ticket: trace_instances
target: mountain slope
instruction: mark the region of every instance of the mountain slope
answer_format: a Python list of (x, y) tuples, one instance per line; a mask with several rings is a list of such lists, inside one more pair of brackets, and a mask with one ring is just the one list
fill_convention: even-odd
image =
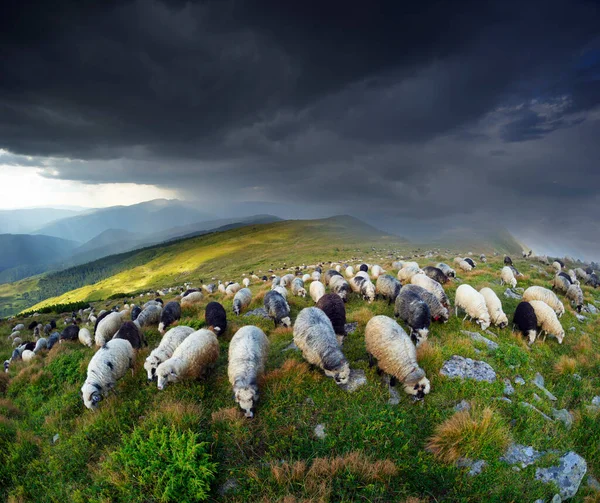
[(480, 228), (472, 227), (458, 227), (442, 232), (438, 238), (431, 243), (441, 246), (456, 248), (464, 251), (470, 247), (476, 247), (477, 251), (486, 252), (496, 251), (509, 254), (520, 254), (524, 247), (509, 231), (501, 227)]
[(40, 235), (16, 234), (0, 234), (0, 271), (20, 266), (33, 265), (48, 263), (61, 259), (71, 254), (77, 245), (76, 243), (55, 237)]
[(57, 220), (78, 215), (79, 211), (63, 209), (49, 208), (31, 208), (33, 209), (0, 210), (0, 234), (8, 233), (17, 234), (26, 234), (34, 232), (41, 227)]

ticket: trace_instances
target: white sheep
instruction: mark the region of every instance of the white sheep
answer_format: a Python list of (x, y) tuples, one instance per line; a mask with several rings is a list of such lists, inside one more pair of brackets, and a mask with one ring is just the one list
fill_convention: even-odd
[(401, 383), (406, 393), (418, 399), (423, 399), (430, 391), (430, 383), (425, 374), (424, 370), (418, 366), (416, 348), (410, 338), (396, 321), (386, 316), (379, 315), (370, 319), (365, 328), (365, 341), (370, 367), (377, 361), (377, 366), (384, 372), (390, 376), (390, 385), (395, 385), (397, 378)]
[(243, 282), (244, 287), (247, 288), (250, 286), (250, 279), (248, 278), (244, 278), (242, 284)]
[(292, 274), (287, 274), (283, 276), (282, 275), (280, 282), (280, 286), (286, 288), (290, 286), (295, 278), (296, 277)]
[(456, 289), (455, 304), (455, 314), (458, 315), (458, 310), (459, 308), (465, 311), (466, 315), (463, 321), (468, 317), (475, 320), (482, 330), (486, 330), (490, 325), (490, 315), (487, 308), (484, 296), (475, 290), (474, 288), (467, 284), (462, 284)]
[(512, 288), (516, 287), (517, 283), (517, 281), (515, 277), (512, 269), (508, 266), (504, 266), (501, 271), (501, 276), (500, 274), (501, 281), (501, 285), (507, 284), (511, 286)]
[(566, 294), (566, 298), (572, 302), (576, 307), (577, 311), (580, 312), (583, 306), (583, 293), (581, 288), (579, 284), (571, 284), (567, 290)]
[[(226, 288), (224, 284), (223, 283), (219, 283), (218, 288), (217, 288), (220, 293), (224, 293), (226, 292)], [(183, 305), (183, 301), (182, 299), (182, 303)]]
[(351, 278), (349, 282), (350, 286), (355, 293), (360, 293), (363, 297), (363, 299), (370, 303), (374, 301), (376, 293), (376, 288), (374, 284), (369, 279), (358, 275), (352, 278)]
[(91, 334), (87, 328), (81, 328), (79, 331), (78, 335), (78, 339), (80, 343), (86, 346), (91, 347), (92, 347), (94, 343), (94, 338), (93, 340)]
[(416, 274), (411, 277), (410, 283), (420, 286), (434, 295), (438, 300), (446, 309), (450, 309), (450, 302), (448, 298), (442, 285), (438, 282), (430, 278), (424, 274)]
[(287, 289), (279, 285), (272, 288), (272, 291), (275, 291), (279, 293), (287, 300)]
[(304, 287), (304, 283), (301, 278), (295, 278), (291, 283), (291, 285), (292, 293), (297, 296), (305, 297), (306, 295), (306, 291)]
[(377, 265), (373, 265), (370, 270), (371, 271), (371, 275), (373, 279), (377, 279), (380, 276), (386, 273), (386, 272), (381, 266)]
[(468, 272), (472, 270), (473, 268), (467, 261), (463, 260), (462, 261), (458, 263), (458, 267), (462, 270), (466, 272)]
[(219, 346), (217, 338), (213, 332), (205, 329), (201, 329), (189, 335), (175, 350), (171, 358), (161, 363), (156, 370), (156, 374), (158, 378), (157, 386), (159, 390), (163, 390), (167, 384), (177, 382), (182, 379), (191, 379), (200, 377), (211, 365), (215, 363), (219, 355)]
[(233, 388), (234, 398), (244, 412), (246, 417), (250, 418), (254, 416), (256, 402), (259, 398), (258, 387), (258, 377), (263, 373), (268, 352), (269, 342), (267, 337), (262, 330), (254, 326), (245, 326), (238, 330), (229, 343), (228, 364), (228, 378)]
[(416, 262), (405, 262), (402, 268), (398, 272), (397, 277), (402, 283), (410, 282), (411, 278), (415, 275), (419, 274), (423, 274), (422, 270)]
[(532, 286), (527, 288), (523, 294), (523, 301), (529, 302), (533, 300), (538, 300), (544, 302), (553, 309), (559, 318), (564, 314), (565, 310), (564, 305), (552, 291), (540, 286)]
[(233, 301), (233, 310), (235, 315), (240, 315), (242, 311), (249, 306), (252, 300), (252, 294), (251, 290), (247, 288), (243, 288), (238, 291), (235, 295)]
[(341, 272), (341, 264), (340, 266), (339, 264), (335, 266), (335, 268), (336, 272)]
[(311, 279), (314, 281), (320, 281), (321, 277), (321, 273), (317, 272), (319, 271), (313, 271), (311, 275)]
[(240, 284), (238, 283), (232, 283), (226, 287), (225, 292), (228, 297), (233, 297), (241, 288)]
[(117, 381), (123, 377), (129, 368), (133, 369), (134, 357), (134, 351), (129, 341), (122, 339), (112, 339), (100, 348), (94, 355), (88, 364), (86, 380), (81, 389), (83, 400), (86, 407), (92, 410), (96, 410), (100, 401), (115, 387)]
[(464, 262), (464, 258), (460, 257), (455, 257), (453, 260), (456, 265), (459, 265), (463, 260)]
[(325, 295), (325, 286), (319, 281), (313, 281), (310, 285), (309, 291), (311, 297), (316, 304), (322, 296)]
[(162, 338), (158, 347), (154, 349), (146, 359), (144, 364), (144, 368), (147, 372), (149, 382), (154, 378), (157, 367), (163, 362), (171, 358), (175, 350), (189, 335), (195, 331), (193, 328), (185, 326), (177, 326), (167, 331), (165, 335)]
[(182, 307), (185, 307), (193, 305), (202, 301), (203, 299), (203, 295), (200, 291), (190, 292), (189, 294), (182, 298), (180, 303)]
[(348, 266), (347, 268), (346, 266), (345, 273), (346, 277), (351, 278), (354, 276), (354, 269), (352, 266)]
[(561, 264), (557, 261), (554, 261), (552, 264), (552, 266), (558, 274), (558, 272), (561, 272), (562, 268)]
[(508, 324), (508, 319), (506, 315), (503, 311), (501, 301), (494, 291), (491, 288), (485, 287), (478, 292), (484, 297), (485, 302), (490, 318), (491, 323), (492, 323), (500, 328), (505, 328)]
[(553, 309), (544, 302), (537, 300), (529, 301), (535, 312), (537, 320), (538, 326), (541, 327), (540, 335), (544, 332), (555, 336), (561, 345), (565, 335), (564, 330)]
[(106, 316), (99, 322), (94, 335), (95, 343), (99, 348), (105, 345), (107, 341), (111, 340), (113, 336), (117, 333), (123, 322), (119, 313), (113, 312)]
[(311, 280), (311, 275), (308, 274), (304, 274), (302, 277), (303, 282), (306, 283)]
[(21, 357), (24, 362), (28, 362), (35, 358), (36, 357), (36, 353), (34, 351), (25, 349), (21, 354)]

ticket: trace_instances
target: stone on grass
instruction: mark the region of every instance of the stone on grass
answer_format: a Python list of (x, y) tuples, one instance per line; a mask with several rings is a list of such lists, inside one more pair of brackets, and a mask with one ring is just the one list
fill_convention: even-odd
[(514, 394), (515, 390), (510, 381), (508, 378), (505, 378), (504, 381), (504, 389), (503, 393), (506, 395), (510, 395), (509, 396)]
[(512, 290), (509, 288), (507, 288), (504, 293), (504, 296), (508, 298), (513, 299), (519, 300), (522, 299), (522, 296), (516, 293)]
[(353, 333), (357, 328), (358, 324), (357, 322), (354, 322), (350, 323), (346, 323), (345, 326), (345, 330), (347, 335), (349, 335)]
[(325, 426), (322, 424), (317, 424), (314, 429), (314, 433), (317, 438), (321, 440), (325, 439), (326, 435), (325, 430)]
[(587, 486), (591, 488), (592, 490), (596, 491), (600, 491), (600, 483), (597, 479), (590, 475), (588, 475), (587, 480)]
[(547, 483), (555, 483), (559, 488), (559, 494), (564, 499), (572, 498), (577, 492), (581, 482), (587, 471), (587, 463), (583, 458), (571, 450), (559, 459), (559, 465), (546, 468), (540, 468), (536, 469), (535, 478)]
[(470, 403), (463, 399), (463, 400), (454, 406), (454, 410), (458, 412), (461, 411), (465, 410), (469, 410), (472, 408), (471, 407)]
[(496, 374), (492, 367), (487, 362), (473, 360), (469, 358), (465, 358), (461, 356), (454, 355), (443, 364), (440, 374), (450, 378), (471, 379), (478, 381), (483, 381), (491, 383), (496, 381)]
[(531, 404), (527, 402), (520, 402), (520, 405), (531, 409), (539, 413), (545, 419), (552, 422), (553, 421), (552, 418), (551, 418), (541, 411)]
[(516, 384), (523, 385), (526, 383), (524, 379), (520, 376), (516, 376), (514, 379), (514, 381)]
[(505, 454), (499, 459), (511, 465), (517, 465), (524, 468), (535, 463), (538, 459), (542, 457), (544, 453), (536, 450), (533, 447), (520, 444), (510, 444)]
[(551, 502), (552, 503), (562, 503), (562, 499), (560, 495), (559, 494), (555, 494), (552, 499)]
[(598, 314), (598, 309), (592, 304), (588, 303), (587, 306), (587, 310), (592, 314)]
[(555, 401), (557, 400), (557, 398), (545, 388), (545, 384), (543, 376), (538, 372), (532, 381), (539, 389), (543, 391), (550, 400)]
[(299, 349), (296, 344), (292, 341), (291, 343), (282, 350), (282, 352), (286, 352), (292, 350), (297, 350)]
[(572, 414), (566, 409), (562, 409), (558, 410), (553, 408), (552, 410), (552, 414), (555, 419), (563, 423), (567, 429), (570, 429), (573, 423), (574, 419)]
[(595, 396), (592, 400), (591, 402), (593, 406), (599, 406), (600, 408), (600, 396)]
[(361, 369), (356, 370), (352, 369), (350, 371), (350, 375), (348, 383), (344, 384), (340, 384), (339, 387), (344, 390), (349, 392), (353, 392), (360, 387), (364, 385), (367, 381), (365, 371)]
[(218, 491), (221, 496), (225, 496), (227, 494), (232, 492), (236, 492), (239, 488), (239, 484), (236, 479), (230, 478), (229, 478), (219, 487)]
[(468, 475), (471, 476), (475, 476), (479, 474), (487, 464), (484, 460), (473, 460), (469, 458), (459, 458), (456, 463), (459, 468), (466, 467), (470, 468)]
[(468, 336), (473, 340), (477, 342), (480, 342), (485, 344), (489, 350), (494, 350), (498, 349), (499, 345), (495, 342), (487, 338), (476, 332), (472, 332), (464, 330), (461, 330), (462, 333)]
[(576, 313), (575, 314), (575, 315), (578, 320), (578, 321), (583, 322), (587, 320), (587, 317), (583, 316), (583, 315)]
[(269, 318), (269, 316), (267, 312), (264, 308), (258, 308), (256, 309), (248, 312), (244, 314), (244, 317), (255, 316), (267, 319)]

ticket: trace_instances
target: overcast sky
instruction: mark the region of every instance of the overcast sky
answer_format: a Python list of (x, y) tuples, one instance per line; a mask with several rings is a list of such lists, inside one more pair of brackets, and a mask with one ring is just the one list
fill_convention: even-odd
[(388, 2), (358, 2), (206, 1), (199, 4), (150, 0), (130, 2), (11, 2), (0, 17), (0, 183), (3, 208), (52, 204), (92, 206), (127, 204), (157, 197), (180, 197), (219, 209), (243, 201), (278, 203), (294, 217), (350, 213), (398, 233), (411, 236), (440, 231), (454, 225), (504, 225), (531, 245), (598, 258), (600, 251), (600, 9), (597, 2), (558, 1)]

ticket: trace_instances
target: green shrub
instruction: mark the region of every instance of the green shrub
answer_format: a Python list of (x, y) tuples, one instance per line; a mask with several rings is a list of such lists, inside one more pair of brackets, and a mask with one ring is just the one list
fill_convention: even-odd
[(504, 362), (506, 365), (516, 367), (527, 364), (529, 360), (528, 354), (520, 348), (514, 345), (502, 345), (496, 352), (495, 357)]
[(43, 307), (34, 311), (23, 312), (18, 315), (21, 317), (26, 317), (33, 314), (36, 312), (41, 314), (71, 312), (76, 311), (90, 307), (89, 302), (83, 301), (77, 301), (77, 302), (62, 304), (56, 304), (48, 306)]
[(164, 425), (147, 431), (143, 428), (136, 428), (130, 436), (124, 436), (122, 446), (112, 453), (104, 464), (109, 476), (109, 482), (116, 490), (124, 501), (142, 502), (150, 499), (161, 502), (176, 502), (183, 503), (207, 500), (211, 482), (215, 477), (217, 465), (211, 461), (211, 455), (206, 452), (207, 442), (198, 442), (198, 435), (190, 430), (181, 432)]

